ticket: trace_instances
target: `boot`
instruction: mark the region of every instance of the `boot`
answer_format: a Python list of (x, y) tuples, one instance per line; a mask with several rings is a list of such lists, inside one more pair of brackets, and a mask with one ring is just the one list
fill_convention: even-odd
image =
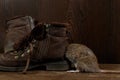
[[(8, 28), (5, 41), (4, 50), (5, 53), (1, 54), (0, 55), (0, 70), (5, 71), (20, 71), (24, 69), (28, 58), (29, 56), (29, 54), (32, 50), (32, 46), (28, 44), (25, 43), (25, 45), (27, 46), (25, 49), (25, 46), (21, 47), (23, 46), (16, 48), (15, 45), (19, 43), (20, 43), (20, 42), (23, 38), (27, 36), (29, 39), (28, 34), (30, 34), (32, 30), (35, 26), (34, 27), (34, 22), (32, 18), (33, 17), (27, 16), (21, 16), (23, 17), (18, 17), (8, 20), (7, 23)], [(32, 63), (32, 60), (29, 67), (29, 69), (30, 69), (37, 66), (35, 63), (36, 62)], [(28, 62), (30, 62), (29, 59)]]
[[(6, 37), (4, 51), (5, 49), (5, 53), (4, 54), (0, 54), (0, 70), (5, 71), (22, 71), (25, 73), (27, 69), (30, 70), (36, 68), (36, 67), (45, 66), (47, 70), (67, 70), (68, 68), (67, 62), (64, 60), (63, 60), (65, 49), (67, 45), (66, 36), (66, 30), (64, 25), (60, 26), (59, 24), (55, 25), (49, 25), (51, 26), (41, 24), (36, 26), (35, 28), (33, 21), (33, 20), (30, 16), (27, 16), (23, 17), (18, 17), (10, 20), (9, 19), (7, 23), (8, 27), (8, 31)], [(34, 48), (30, 45), (34, 45), (32, 44), (36, 43)], [(47, 44), (46, 45), (46, 40), (49, 43)], [(44, 53), (44, 50), (47, 52), (48, 53)], [(41, 55), (43, 52), (44, 54), (45, 55)], [(43, 39), (45, 40), (41, 41), (39, 41)], [(42, 49), (39, 47), (43, 47)], [(57, 49), (53, 49), (56, 47)], [(47, 49), (44, 49), (45, 47)], [(47, 29), (45, 28), (48, 27)], [(37, 50), (40, 49), (42, 50)], [(47, 31), (47, 35), (46, 33)], [(57, 46), (56, 44), (57, 42)], [(59, 48), (57, 48), (58, 46)], [(45, 38), (47, 39), (44, 39)], [(56, 53), (57, 52), (59, 53)], [(60, 59), (62, 60), (59, 60)]]

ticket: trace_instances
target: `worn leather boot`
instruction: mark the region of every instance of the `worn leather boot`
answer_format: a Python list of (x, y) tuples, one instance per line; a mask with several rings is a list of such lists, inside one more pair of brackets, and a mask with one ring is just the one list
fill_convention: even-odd
[[(64, 58), (65, 50), (68, 44), (67, 42), (66, 31), (66, 26), (62, 24), (45, 24), (47, 25), (40, 24), (35, 27), (34, 24), (33, 20), (30, 16), (27, 16), (23, 17), (18, 17), (10, 20), (9, 19), (7, 23), (8, 27), (8, 31), (6, 37), (4, 51), (5, 49), (5, 53), (4, 54), (0, 54), (0, 70), (5, 71), (20, 71), (25, 70), (22, 72), (26, 72), (26, 70), (27, 70), (42, 66), (45, 66), (47, 70), (67, 70), (68, 68), (67, 62), (62, 58)], [(34, 44), (34, 49), (33, 47)], [(42, 40), (43, 39), (45, 40)]]
[[(0, 70), (5, 71), (20, 71), (24, 69), (27, 63), (26, 63), (29, 56), (29, 53), (32, 52), (32, 46), (31, 44), (23, 43), (25, 44), (22, 48), (22, 46), (18, 48), (15, 48), (15, 45), (19, 43), (23, 38), (27, 36), (29, 39), (28, 35), (31, 33), (32, 29), (36, 26), (34, 26), (34, 22), (32, 18), (33, 17), (27, 16), (21, 16), (23, 17), (19, 17), (13, 18), (7, 21), (8, 30), (7, 31), (5, 42), (4, 49), (5, 53), (1, 54), (0, 55)], [(30, 69), (37, 66), (37, 64), (36, 66), (34, 62), (33, 64), (31, 60), (31, 62), (29, 68)], [(30, 62), (29, 59), (28, 62)], [(28, 69), (28, 66), (27, 67)]]

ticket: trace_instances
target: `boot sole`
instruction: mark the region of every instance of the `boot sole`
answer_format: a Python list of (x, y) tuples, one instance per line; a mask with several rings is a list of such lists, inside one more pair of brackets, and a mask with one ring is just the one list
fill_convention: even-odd
[[(23, 71), (25, 67), (10, 67), (0, 66), (0, 71), (11, 72), (18, 72)], [(40, 66), (41, 65), (30, 65), (28, 68), (28, 70), (30, 70)]]
[[(37, 68), (38, 69), (42, 67), (45, 67), (45, 70), (52, 71), (64, 71), (69, 69), (69, 65), (68, 65), (67, 61), (58, 61), (56, 62), (51, 62), (47, 63), (39, 64), (30, 65), (28, 68), (28, 70), (36, 69)], [(25, 66), (21, 67), (10, 67), (0, 66), (0, 71), (9, 72), (20, 72), (24, 70)]]

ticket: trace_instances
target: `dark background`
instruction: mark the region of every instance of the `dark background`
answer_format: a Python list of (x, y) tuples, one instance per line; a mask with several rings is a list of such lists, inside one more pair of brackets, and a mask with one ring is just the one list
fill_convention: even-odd
[(72, 23), (71, 31), (73, 40), (73, 42), (80, 43), (84, 44), (91, 48), (95, 53), (100, 63), (120, 63), (120, 38), (120, 4), (120, 0), (0, 0), (0, 48), (1, 54), (3, 51), (3, 47), (5, 35), (5, 31), (7, 28), (5, 24), (5, 21), (9, 18), (20, 15), (29, 15), (35, 18), (40, 21), (50, 22), (51, 21), (66, 22), (68, 21)]

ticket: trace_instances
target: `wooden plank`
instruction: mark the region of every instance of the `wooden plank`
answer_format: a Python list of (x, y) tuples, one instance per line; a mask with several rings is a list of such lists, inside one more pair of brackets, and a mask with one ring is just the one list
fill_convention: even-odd
[[(106, 73), (108, 74), (103, 73), (105, 74), (101, 73), (69, 73), (65, 71), (28, 71), (28, 72), (27, 74), (23, 74), (18, 72), (0, 72), (0, 80), (37, 80), (35, 79), (42, 80), (57, 80), (55, 79), (60, 80), (120, 80), (120, 74), (110, 74)], [(105, 67), (103, 66), (108, 66), (110, 69), (110, 65), (111, 65), (111, 69), (115, 68), (115, 66), (120, 66), (120, 64), (105, 64), (101, 66)], [(118, 71), (120, 69), (119, 67)]]

